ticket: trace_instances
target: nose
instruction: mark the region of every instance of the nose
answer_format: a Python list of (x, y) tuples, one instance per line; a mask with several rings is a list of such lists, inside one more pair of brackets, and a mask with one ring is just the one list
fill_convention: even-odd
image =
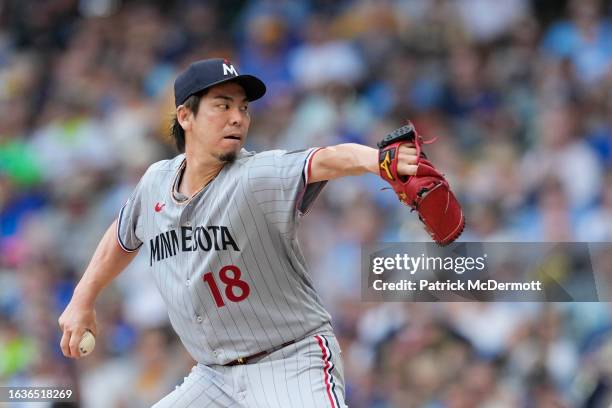
[(236, 108), (235, 109), (231, 109), (230, 116), (230, 124), (233, 126), (237, 126), (237, 127), (241, 126), (244, 120), (244, 113), (239, 110), (241, 109)]

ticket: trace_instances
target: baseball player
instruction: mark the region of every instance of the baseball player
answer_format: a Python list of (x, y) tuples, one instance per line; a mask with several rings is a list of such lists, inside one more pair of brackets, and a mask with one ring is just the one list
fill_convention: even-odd
[[(115, 220), (105, 233), (59, 322), (62, 331), (61, 350), (66, 357), (79, 358), (78, 344), (84, 332), (98, 333), (94, 304), (97, 296), (130, 262), (139, 251), (145, 251), (150, 272), (167, 306), (171, 324), (197, 364), (181, 384), (154, 407), (345, 407), (345, 392), (341, 354), (328, 314), (315, 290), (296, 237), (296, 228), (328, 180), (345, 176), (379, 172), (378, 150), (355, 144), (291, 151), (277, 150), (255, 153), (242, 149), (250, 125), (249, 103), (262, 97), (267, 89), (262, 81), (253, 76), (239, 74), (235, 66), (225, 59), (208, 59), (193, 63), (177, 77), (174, 86), (176, 110), (173, 135), (181, 154), (170, 160), (163, 160), (150, 166)], [(401, 175), (414, 175), (418, 169), (415, 145), (403, 144), (398, 151), (397, 172)]]

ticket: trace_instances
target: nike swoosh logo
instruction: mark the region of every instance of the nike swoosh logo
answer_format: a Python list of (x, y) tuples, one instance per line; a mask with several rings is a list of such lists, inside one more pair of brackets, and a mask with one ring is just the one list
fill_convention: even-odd
[(159, 201), (155, 206), (155, 208), (154, 208), (156, 212), (160, 212), (163, 208), (165, 205), (165, 203), (161, 203), (160, 205)]

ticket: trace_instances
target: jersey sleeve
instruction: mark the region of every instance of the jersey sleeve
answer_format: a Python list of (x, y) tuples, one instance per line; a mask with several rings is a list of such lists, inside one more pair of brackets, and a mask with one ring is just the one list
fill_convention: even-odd
[(286, 151), (278, 150), (265, 152), (255, 156), (251, 164), (248, 179), (250, 188), (257, 202), (270, 222), (274, 224), (291, 223), (296, 215), (303, 215), (307, 213), (310, 207), (328, 181), (308, 184), (312, 157), (320, 149), (312, 148), (298, 151)]
[(139, 249), (142, 244), (142, 226), (141, 217), (142, 201), (145, 175), (140, 181), (127, 201), (121, 209), (119, 213), (117, 224), (117, 239), (120, 246), (127, 252), (133, 252)]

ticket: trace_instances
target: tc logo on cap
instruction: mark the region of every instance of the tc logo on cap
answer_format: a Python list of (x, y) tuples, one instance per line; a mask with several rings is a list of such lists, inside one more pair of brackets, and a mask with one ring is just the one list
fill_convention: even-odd
[(234, 76), (238, 76), (238, 74), (234, 66), (230, 64), (228, 65), (227, 63), (223, 63), (223, 75), (226, 76), (230, 74), (231, 74)]

